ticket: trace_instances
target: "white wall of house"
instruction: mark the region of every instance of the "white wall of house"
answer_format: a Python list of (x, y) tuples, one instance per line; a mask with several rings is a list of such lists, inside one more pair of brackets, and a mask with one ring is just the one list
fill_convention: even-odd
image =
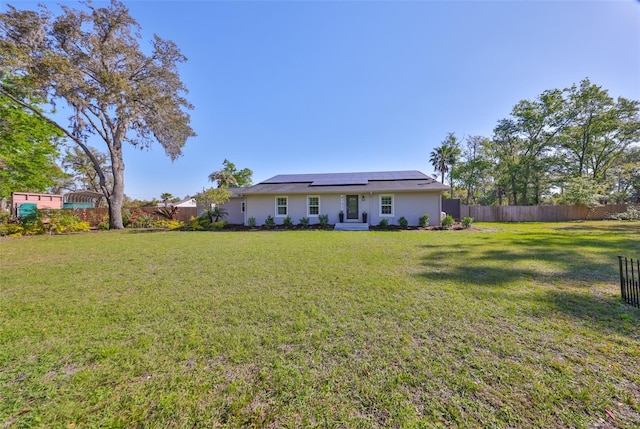
[[(283, 194), (281, 195), (246, 195), (246, 215), (244, 219), (245, 224), (250, 217), (255, 218), (257, 225), (263, 225), (268, 215), (272, 215), (277, 225), (282, 224), (287, 215), (291, 217), (293, 223), (297, 225), (302, 217), (309, 217), (311, 225), (319, 223), (317, 215), (309, 213), (309, 197), (319, 197), (319, 214), (327, 214), (329, 218), (329, 224), (339, 223), (339, 212), (343, 210), (346, 218), (346, 194), (325, 194), (291, 195)], [(358, 194), (358, 201), (359, 221), (362, 221), (362, 212), (368, 212), (368, 224), (377, 225), (383, 217), (393, 225), (398, 224), (398, 219), (404, 215), (410, 226), (417, 226), (419, 217), (429, 212), (431, 225), (439, 225), (441, 208), (441, 197), (439, 192), (414, 193), (388, 193)], [(286, 214), (278, 213), (277, 197), (286, 199)], [(389, 213), (389, 202), (391, 202), (391, 213)], [(229, 223), (237, 223), (231, 221), (231, 217), (228, 218)], [(349, 195), (356, 195), (356, 193), (349, 193)]]
[[(274, 219), (277, 225), (282, 224), (287, 215), (291, 217), (292, 222), (297, 225), (302, 217), (308, 217), (311, 225), (319, 223), (318, 214), (325, 215), (329, 215), (329, 223), (333, 224), (337, 222), (340, 209), (340, 195), (323, 195), (313, 194), (303, 195), (297, 194), (291, 195), (283, 194), (281, 195), (248, 195), (246, 198), (246, 219), (254, 217), (258, 226), (264, 224), (267, 216), (271, 215)], [(319, 214), (309, 213), (309, 197), (319, 198)], [(277, 206), (277, 198), (286, 198), (286, 214), (278, 213)]]
[(245, 222), (245, 214), (242, 210), (242, 206), (245, 198), (232, 198), (221, 206), (227, 211), (227, 216), (225, 217), (225, 221), (230, 224), (237, 225), (243, 225)]
[[(440, 193), (436, 192), (426, 193), (396, 193), (395, 192), (374, 194), (367, 197), (370, 206), (368, 222), (372, 225), (377, 225), (383, 218), (388, 220), (389, 224), (396, 225), (401, 217), (405, 217), (410, 226), (417, 226), (419, 222), (419, 218), (427, 212), (430, 216), (430, 225), (440, 225), (441, 199)], [(391, 209), (392, 213), (387, 213), (389, 209), (383, 210), (382, 206), (390, 207), (387, 203), (391, 197)]]

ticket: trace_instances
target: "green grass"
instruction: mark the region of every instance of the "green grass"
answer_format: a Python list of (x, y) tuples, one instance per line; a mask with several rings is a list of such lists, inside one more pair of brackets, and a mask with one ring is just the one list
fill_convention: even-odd
[(620, 303), (617, 254), (640, 257), (640, 223), (587, 222), (556, 224), (476, 224), (476, 230), (348, 233), (317, 231), (275, 232), (113, 232), (0, 240), (0, 428), (155, 427), (505, 427), (637, 427), (640, 423), (640, 311)]

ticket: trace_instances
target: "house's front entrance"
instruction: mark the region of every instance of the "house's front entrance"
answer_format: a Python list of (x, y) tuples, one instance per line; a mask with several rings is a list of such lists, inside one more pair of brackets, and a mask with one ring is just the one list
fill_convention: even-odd
[(347, 221), (352, 220), (358, 220), (359, 218), (358, 199), (358, 195), (346, 195), (346, 204), (347, 210), (346, 217)]

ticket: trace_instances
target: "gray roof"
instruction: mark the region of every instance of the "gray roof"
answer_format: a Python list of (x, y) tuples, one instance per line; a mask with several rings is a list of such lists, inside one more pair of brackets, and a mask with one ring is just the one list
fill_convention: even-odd
[(356, 193), (373, 192), (402, 192), (433, 191), (440, 192), (448, 190), (449, 188), (430, 177), (418, 171), (390, 171), (386, 172), (336, 173), (314, 174), (300, 174), (278, 175), (264, 181), (244, 190), (242, 194), (284, 194), (341, 193), (352, 192)]

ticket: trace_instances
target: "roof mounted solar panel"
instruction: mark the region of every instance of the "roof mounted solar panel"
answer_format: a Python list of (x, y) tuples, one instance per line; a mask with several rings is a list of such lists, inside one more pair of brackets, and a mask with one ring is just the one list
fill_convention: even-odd
[(272, 184), (279, 183), (309, 183), (313, 186), (366, 185), (371, 181), (383, 181), (416, 180), (427, 179), (430, 177), (418, 171), (389, 171), (385, 172), (366, 172), (334, 173), (306, 174), (291, 174), (277, 175), (260, 183), (268, 183)]
[(333, 178), (327, 178), (323, 179), (315, 180), (309, 186), (335, 186), (358, 185), (368, 185), (368, 179), (358, 178), (331, 177)]

